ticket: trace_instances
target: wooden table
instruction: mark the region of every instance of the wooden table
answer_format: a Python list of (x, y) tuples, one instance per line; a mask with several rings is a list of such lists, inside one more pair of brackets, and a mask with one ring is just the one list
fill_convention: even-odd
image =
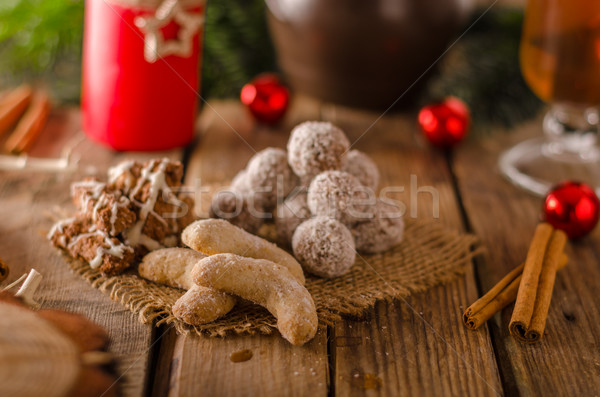
[[(569, 246), (570, 265), (558, 275), (544, 340), (533, 347), (517, 343), (506, 330), (512, 307), (506, 309), (477, 331), (468, 331), (460, 320), (463, 309), (524, 258), (540, 209), (541, 201), (515, 188), (500, 177), (496, 164), (499, 150), (536, 132), (538, 120), (519, 126), (506, 135), (499, 131), (487, 139), (473, 139), (448, 157), (429, 148), (416, 133), (414, 114), (385, 116), (337, 107), (297, 97), (281, 126), (271, 129), (257, 125), (236, 102), (213, 102), (205, 107), (198, 122), (199, 138), (192, 150), (149, 154), (114, 153), (83, 138), (80, 132), (80, 117), (78, 109), (57, 109), (32, 155), (57, 156), (66, 144), (75, 144), (73, 155), (80, 157), (77, 173), (0, 172), (0, 255), (12, 268), (11, 280), (34, 266), (45, 276), (38, 294), (44, 305), (82, 313), (109, 330), (111, 340), (110, 351), (116, 355), (120, 389), (124, 396), (259, 395), (338, 396), (357, 395), (597, 395), (600, 390), (600, 305), (597, 298), (600, 287), (600, 227), (589, 237)], [(418, 187), (431, 186), (439, 193), (439, 221), (449, 227), (478, 235), (488, 253), (476, 260), (463, 277), (405, 300), (378, 304), (364, 321), (346, 319), (325, 330), (304, 347), (292, 347), (278, 335), (235, 336), (224, 338), (197, 338), (178, 336), (170, 329), (141, 324), (134, 315), (70, 271), (66, 263), (47, 242), (44, 236), (57, 210), (71, 210), (69, 184), (88, 172), (104, 173), (107, 167), (127, 158), (146, 159), (158, 155), (181, 159), (186, 165), (186, 182), (190, 186), (223, 182), (242, 168), (254, 152), (268, 146), (284, 146), (291, 126), (306, 119), (331, 120), (347, 131), (356, 148), (366, 151), (377, 161), (382, 173), (382, 185), (407, 186), (402, 198), (409, 210), (406, 216), (433, 217), (433, 201), (431, 193), (418, 192), (416, 205), (410, 202), (411, 174), (417, 177)], [(253, 357), (247, 362), (233, 363), (229, 354), (243, 349), (253, 350)], [(338, 343), (344, 337), (352, 337), (353, 345)]]

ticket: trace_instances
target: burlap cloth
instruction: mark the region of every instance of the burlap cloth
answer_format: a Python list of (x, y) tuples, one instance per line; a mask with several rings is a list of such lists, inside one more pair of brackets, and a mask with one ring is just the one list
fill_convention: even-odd
[[(361, 318), (379, 300), (389, 300), (405, 297), (413, 293), (423, 291), (435, 285), (446, 282), (463, 273), (473, 256), (480, 251), (475, 237), (447, 230), (436, 221), (410, 220), (406, 222), (405, 238), (400, 245), (382, 254), (358, 256), (356, 262), (349, 273), (340, 278), (326, 279), (307, 276), (306, 286), (314, 298), (321, 326), (331, 325), (343, 315)], [(185, 291), (157, 284), (144, 280), (133, 272), (113, 277), (105, 277), (85, 263), (71, 260), (69, 265), (93, 286), (110, 295), (111, 299), (121, 303), (138, 316), (143, 323), (172, 324), (179, 334), (203, 334), (213, 336), (224, 336), (229, 333), (244, 334), (262, 333), (270, 335), (276, 328), (276, 320), (268, 311), (249, 302), (239, 302), (231, 312), (217, 321), (200, 326), (189, 326), (173, 316), (171, 306)]]

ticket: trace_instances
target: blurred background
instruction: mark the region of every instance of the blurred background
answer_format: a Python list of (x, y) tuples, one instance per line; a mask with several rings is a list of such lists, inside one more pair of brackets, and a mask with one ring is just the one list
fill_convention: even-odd
[[(446, 35), (442, 50), (471, 25), (473, 25), (419, 85), (411, 89), (409, 106), (418, 106), (449, 95), (458, 96), (470, 105), (475, 124), (509, 126), (534, 114), (541, 103), (524, 84), (519, 68), (518, 48), (523, 12), (522, 8), (497, 3), (479, 19), (490, 4), (479, 3), (469, 7), (469, 13), (463, 16), (453, 35)], [(78, 104), (80, 96), (81, 64), (84, 2), (80, 0), (2, 0), (0, 7), (0, 88), (12, 87), (22, 82), (41, 82), (49, 88), (56, 104)], [(252, 0), (208, 0), (204, 38), (201, 94), (206, 99), (238, 97), (241, 87), (258, 74), (270, 71), (281, 72), (285, 81), (297, 81), (297, 73), (285, 60), (285, 33), (268, 9), (291, 3), (300, 4), (304, 1), (276, 1)], [(419, 11), (422, 18), (429, 18), (439, 6), (449, 2), (428, 0), (420, 3), (428, 5)], [(424, 38), (432, 36), (425, 33), (411, 41), (424, 52), (432, 51), (432, 44)], [(363, 70), (359, 80), (368, 79), (378, 72), (372, 68)], [(309, 76), (319, 73), (319, 66), (313, 63), (310, 70), (301, 71)], [(337, 18), (347, 18), (352, 21), (352, 13), (338, 13)], [(316, 40), (327, 43), (327, 37), (317, 35)], [(267, 13), (272, 20), (270, 32), (267, 20)], [(359, 60), (361, 56), (358, 50), (352, 56)], [(401, 61), (410, 65), (412, 56)], [(363, 36), (367, 42), (379, 38)], [(403, 70), (398, 67), (397, 76), (403, 76)], [(316, 21), (311, 27), (328, 21)], [(389, 15), (390, 10), (382, 10), (383, 15)], [(321, 10), (321, 17), (328, 15)], [(436, 47), (434, 53), (442, 53)]]

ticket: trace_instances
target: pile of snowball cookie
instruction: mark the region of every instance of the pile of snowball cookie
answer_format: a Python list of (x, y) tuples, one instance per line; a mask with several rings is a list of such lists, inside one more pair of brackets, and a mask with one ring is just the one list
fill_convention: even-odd
[(230, 187), (215, 193), (211, 206), (211, 216), (225, 219), (251, 233), (256, 233), (264, 222), (274, 218), (279, 242), (291, 246), (294, 254), (305, 270), (317, 276), (331, 278), (340, 276), (349, 271), (355, 261), (356, 251), (369, 254), (383, 252), (402, 241), (404, 226), (400, 209), (391, 202), (377, 198), (375, 194), (380, 176), (376, 164), (364, 153), (357, 150), (350, 150), (350, 143), (342, 130), (328, 122), (307, 121), (293, 128), (286, 150), (275, 148), (268, 148), (255, 154), (244, 169), (235, 176)]

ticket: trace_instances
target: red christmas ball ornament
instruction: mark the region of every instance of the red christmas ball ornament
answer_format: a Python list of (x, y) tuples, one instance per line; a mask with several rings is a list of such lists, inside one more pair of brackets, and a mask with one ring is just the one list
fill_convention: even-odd
[(585, 184), (571, 181), (565, 181), (554, 187), (547, 195), (544, 202), (543, 211), (543, 216), (544, 220), (556, 228), (564, 231), (569, 237), (573, 239), (582, 237), (592, 231), (598, 222), (600, 209), (600, 202), (592, 188)]
[(455, 97), (448, 97), (441, 102), (428, 105), (422, 108), (418, 115), (418, 122), (421, 129), (430, 143), (436, 147), (445, 148), (451, 148), (461, 141), (466, 137), (470, 124), (470, 113), (466, 104), (461, 100)]
[(280, 120), (286, 112), (289, 101), (289, 91), (281, 82), (276, 74), (262, 74), (253, 79), (251, 82), (243, 86), (240, 95), (241, 102), (246, 105), (257, 120), (269, 124), (273, 124)]

